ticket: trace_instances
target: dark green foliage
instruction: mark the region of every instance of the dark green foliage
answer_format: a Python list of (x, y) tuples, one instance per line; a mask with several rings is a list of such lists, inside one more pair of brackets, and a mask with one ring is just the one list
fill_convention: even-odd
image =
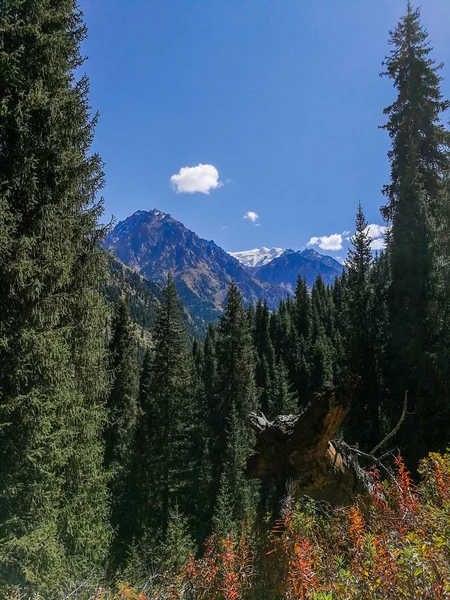
[(193, 475), (193, 433), (196, 413), (193, 396), (193, 367), (183, 320), (182, 309), (173, 279), (169, 274), (158, 312), (154, 333), (154, 352), (147, 384), (141, 378), (141, 403), (142, 413), (139, 438), (140, 450), (139, 460), (141, 479), (147, 479), (146, 489), (151, 485), (147, 495), (142, 500), (142, 528), (158, 539), (165, 539), (167, 534), (170, 510), (176, 506), (187, 516), (191, 515)]
[[(194, 367), (193, 376), (193, 392), (194, 424), (192, 433), (193, 465), (193, 474), (192, 489), (195, 490), (190, 505), (190, 515), (194, 517), (195, 531), (195, 536), (198, 547), (201, 548), (203, 543), (210, 531), (213, 506), (212, 502), (213, 478), (212, 468), (211, 445), (211, 436), (209, 428), (208, 413), (209, 407), (207, 395), (207, 379), (205, 375), (205, 359), (203, 345), (195, 339), (192, 350)], [(209, 356), (207, 363), (211, 365)], [(210, 345), (209, 339), (206, 348)]]
[(138, 369), (137, 340), (126, 302), (120, 298), (114, 306), (111, 328), (111, 337), (109, 345), (109, 365), (112, 378), (111, 389), (107, 399), (107, 422), (104, 430), (105, 450), (105, 466), (110, 475), (110, 488), (112, 503), (111, 522), (116, 533), (115, 554), (119, 563), (124, 559), (127, 546), (131, 543), (133, 532), (129, 511), (130, 496), (130, 475), (133, 455), (137, 414), (138, 390)]
[(218, 326), (217, 339), (217, 382), (216, 397), (219, 401), (215, 408), (213, 418), (209, 417), (213, 430), (218, 432), (217, 438), (212, 440), (214, 444), (213, 456), (214, 460), (213, 469), (217, 492), (219, 483), (225, 477), (226, 488), (230, 491), (233, 504), (233, 517), (236, 523), (247, 514), (254, 500), (252, 491), (253, 487), (243, 476), (245, 462), (252, 445), (253, 435), (247, 424), (247, 415), (258, 407), (258, 403), (254, 375), (254, 355), (246, 311), (244, 310), (240, 292), (232, 281), (228, 290), (226, 304)]
[(298, 336), (303, 338), (304, 340), (308, 340), (310, 335), (311, 321), (311, 300), (308, 288), (305, 279), (299, 277), (297, 283), (294, 300), (295, 306), (294, 321)]
[(334, 305), (331, 290), (324, 285), (322, 278), (319, 275), (311, 291), (311, 307), (312, 312), (311, 329), (311, 375), (310, 384), (312, 393), (327, 384), (332, 384), (334, 380), (334, 366), (336, 358), (336, 354), (334, 345), (335, 337), (335, 322)]
[(391, 283), (389, 291), (389, 313), (391, 337), (388, 349), (389, 372), (390, 416), (394, 420), (398, 417), (405, 389), (409, 394), (410, 410), (415, 413), (414, 419), (409, 418), (403, 428), (404, 440), (408, 447), (408, 457), (415, 462), (430, 446), (430, 436), (424, 434), (429, 425), (430, 390), (433, 389), (429, 357), (432, 352), (433, 333), (430, 328), (430, 280), (433, 269), (432, 243), (433, 229), (442, 199), (442, 176), (449, 166), (449, 137), (440, 118), (450, 104), (441, 97), (439, 68), (432, 60), (426, 32), (420, 22), (420, 13), (408, 3), (407, 12), (391, 35), (392, 51), (385, 61), (386, 75), (392, 79), (398, 94), (396, 100), (384, 110), (389, 119), (384, 127), (389, 133), (392, 145), (389, 154), (391, 166), (391, 183), (383, 188), (388, 201), (382, 211), (385, 219), (392, 224), (388, 245), (391, 274)]
[(272, 384), (275, 374), (275, 354), (270, 335), (270, 316), (268, 306), (260, 300), (257, 304), (254, 319), (254, 341), (256, 352), (255, 379), (256, 384), (259, 394), (259, 402), (261, 409), (266, 416), (273, 416)]
[(114, 307), (111, 328), (111, 338), (109, 346), (109, 363), (112, 380), (111, 389), (107, 399), (108, 420), (104, 431), (105, 445), (105, 465), (112, 473), (114, 477), (124, 467), (130, 456), (130, 450), (134, 436), (137, 412), (138, 382), (138, 367), (136, 339), (128, 309), (124, 300), (118, 300)]
[(107, 519), (107, 483), (102, 461), (101, 431), (105, 417), (102, 400), (107, 389), (104, 334), (107, 312), (100, 291), (106, 277), (105, 258), (99, 246), (104, 234), (98, 223), (103, 207), (96, 197), (104, 182), (100, 157), (90, 151), (96, 120), (89, 117), (88, 78), (75, 79), (74, 73), (83, 62), (78, 49), (87, 34), (75, 2), (67, 0), (56, 3), (44, 0), (4, 0), (0, 5), (0, 281), (0, 539), (0, 584), (20, 584), (49, 592), (62, 582), (96, 570), (102, 563), (109, 546), (110, 528)]
[(169, 518), (166, 539), (161, 552), (161, 565), (164, 571), (176, 574), (182, 565), (186, 563), (190, 556), (195, 555), (195, 545), (190, 535), (188, 521), (179, 510), (177, 506), (169, 510)]
[(352, 442), (357, 442), (368, 451), (380, 441), (380, 394), (378, 389), (377, 368), (380, 358), (377, 353), (375, 324), (372, 312), (374, 306), (373, 295), (372, 263), (371, 238), (368, 231), (368, 224), (364, 216), (361, 204), (359, 204), (356, 219), (356, 232), (352, 238), (346, 262), (347, 272), (345, 283), (345, 291), (343, 321), (344, 345), (344, 363), (346, 371), (360, 375), (360, 381), (354, 396), (351, 409), (345, 424), (346, 439)]
[(271, 384), (272, 406), (273, 416), (289, 414), (296, 414), (298, 411), (298, 403), (295, 394), (291, 391), (293, 386), (289, 383), (289, 377), (287, 369), (281, 360), (275, 367), (274, 374)]

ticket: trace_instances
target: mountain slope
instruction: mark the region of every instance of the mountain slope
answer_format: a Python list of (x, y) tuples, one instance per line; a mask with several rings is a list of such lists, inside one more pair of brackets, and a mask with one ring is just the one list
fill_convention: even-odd
[(108, 279), (104, 288), (104, 295), (108, 302), (113, 303), (123, 296), (129, 308), (132, 321), (141, 327), (144, 331), (151, 331), (154, 325), (157, 309), (161, 295), (161, 289), (159, 285), (153, 282), (147, 280), (111, 256), (109, 262)]
[(189, 311), (197, 320), (199, 325), (215, 319), (220, 314), (229, 281), (233, 278), (241, 291), (246, 302), (254, 302), (260, 297), (265, 299), (274, 308), (284, 294), (282, 289), (257, 280), (236, 260), (213, 242), (202, 239), (170, 216), (157, 210), (150, 211), (138, 211), (130, 217), (119, 223), (109, 235), (105, 243), (105, 247), (114, 251), (116, 258), (146, 278), (161, 284), (165, 282), (168, 272), (172, 273), (181, 297)]
[(310, 288), (319, 274), (327, 285), (334, 282), (335, 278), (341, 275), (343, 270), (343, 266), (333, 258), (329, 256), (322, 255), (312, 249), (308, 249), (301, 252), (287, 252), (263, 266), (252, 269), (253, 275), (262, 282), (267, 283), (281, 287), (290, 293), (294, 292), (298, 276), (304, 277)]

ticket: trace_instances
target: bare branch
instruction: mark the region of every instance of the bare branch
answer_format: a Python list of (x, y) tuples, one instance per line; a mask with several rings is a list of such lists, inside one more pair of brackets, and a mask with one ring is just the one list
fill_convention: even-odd
[(406, 416), (407, 408), (407, 401), (408, 391), (406, 390), (405, 392), (403, 408), (401, 417), (397, 424), (391, 432), (368, 454), (373, 455), (390, 439), (397, 433)]

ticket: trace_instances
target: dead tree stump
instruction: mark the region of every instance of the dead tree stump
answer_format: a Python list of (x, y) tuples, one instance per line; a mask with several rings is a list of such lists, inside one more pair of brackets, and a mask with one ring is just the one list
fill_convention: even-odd
[(257, 435), (254, 454), (249, 457), (246, 468), (246, 477), (271, 482), (280, 487), (290, 481), (295, 501), (305, 494), (318, 501), (325, 501), (333, 505), (346, 505), (352, 503), (357, 495), (371, 498), (371, 485), (366, 472), (359, 466), (356, 454), (343, 441), (331, 441), (348, 411), (353, 393), (358, 381), (358, 377), (349, 377), (335, 388), (318, 392), (313, 401), (298, 415), (278, 416), (273, 422), (269, 422), (263, 414), (250, 413), (250, 422)]

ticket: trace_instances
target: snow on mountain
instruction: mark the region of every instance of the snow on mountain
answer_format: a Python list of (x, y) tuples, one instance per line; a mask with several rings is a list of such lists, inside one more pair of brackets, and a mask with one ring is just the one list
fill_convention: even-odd
[(248, 267), (259, 267), (269, 263), (274, 259), (282, 255), (286, 250), (282, 248), (273, 248), (261, 247), (263, 248), (237, 252), (227, 252), (232, 256), (238, 260), (242, 264)]

